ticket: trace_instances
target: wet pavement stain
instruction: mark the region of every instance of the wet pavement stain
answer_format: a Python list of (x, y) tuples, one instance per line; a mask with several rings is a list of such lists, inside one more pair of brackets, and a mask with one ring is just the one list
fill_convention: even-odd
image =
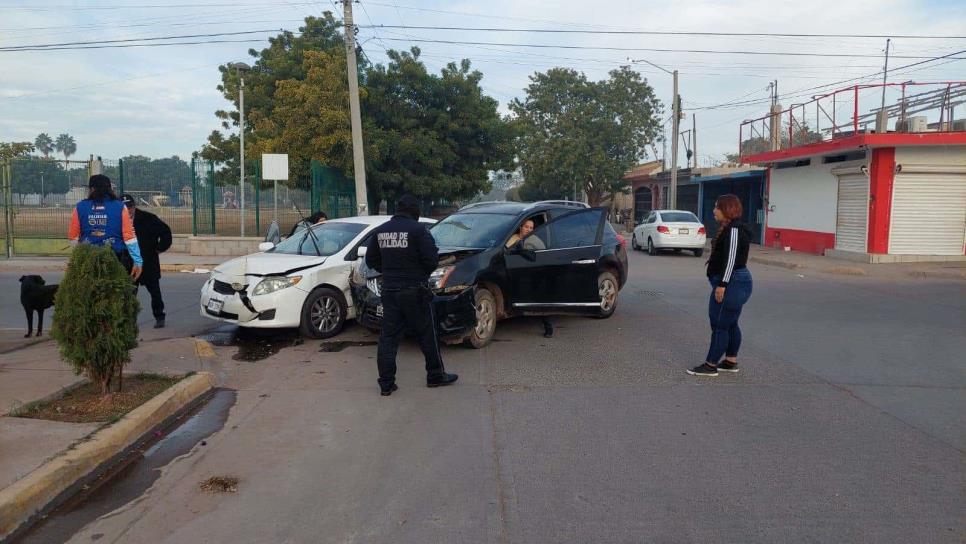
[(333, 352), (339, 352), (349, 347), (375, 346), (379, 343), (376, 341), (335, 341), (331, 342), (321, 342), (319, 351), (324, 353)]
[[(163, 468), (176, 458), (186, 453), (198, 444), (207, 445), (205, 439), (222, 429), (236, 400), (235, 390), (221, 389), (216, 391), (209, 400), (193, 410), (158, 434), (155, 441), (144, 445), (127, 456), (121, 465), (91, 484), (40, 521), (17, 541), (23, 544), (65, 542), (91, 522), (125, 505), (143, 495), (161, 475)], [(100, 539), (103, 534), (94, 534), (92, 540)]]
[(278, 353), (283, 349), (300, 345), (304, 343), (297, 330), (279, 330), (275, 329), (267, 330), (247, 329), (234, 326), (224, 326), (198, 337), (220, 347), (238, 347), (237, 352), (232, 356), (232, 360), (244, 362), (259, 362)]

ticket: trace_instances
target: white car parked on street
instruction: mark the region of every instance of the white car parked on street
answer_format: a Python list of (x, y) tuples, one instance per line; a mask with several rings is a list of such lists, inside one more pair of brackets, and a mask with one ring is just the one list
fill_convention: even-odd
[(656, 255), (659, 250), (667, 249), (680, 250), (684, 249), (692, 251), (697, 258), (703, 254), (706, 242), (706, 230), (704, 226), (692, 212), (676, 210), (654, 210), (634, 229), (632, 240), (632, 249), (642, 249), (646, 247), (650, 255)]
[[(314, 338), (328, 338), (340, 333), (347, 319), (355, 319), (355, 310), (350, 293), (350, 277), (361, 258), (359, 248), (365, 245), (372, 230), (389, 220), (391, 216), (362, 216), (336, 219), (301, 230), (277, 245), (267, 242), (260, 245), (261, 252), (229, 260), (215, 268), (201, 290), (200, 312), (203, 317), (253, 328), (299, 328), (302, 335)], [(429, 219), (419, 219), (428, 226), (436, 221)]]

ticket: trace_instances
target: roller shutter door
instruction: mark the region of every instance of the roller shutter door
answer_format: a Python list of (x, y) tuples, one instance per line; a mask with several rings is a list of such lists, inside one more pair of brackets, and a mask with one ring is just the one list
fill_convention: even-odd
[(840, 250), (866, 253), (867, 249), (867, 243), (869, 180), (863, 172), (839, 174), (836, 227), (835, 238), (835, 249)]
[(889, 244), (889, 254), (920, 255), (963, 255), (966, 241), (966, 168), (929, 166), (916, 167), (904, 165), (903, 171), (897, 174), (894, 181)]

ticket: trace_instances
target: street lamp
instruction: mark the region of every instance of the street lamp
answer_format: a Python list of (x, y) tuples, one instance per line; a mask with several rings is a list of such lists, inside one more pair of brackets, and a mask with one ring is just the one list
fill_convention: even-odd
[(245, 237), (245, 200), (244, 196), (245, 180), (244, 130), (245, 128), (244, 115), (244, 73), (250, 71), (251, 67), (247, 64), (242, 62), (231, 63), (230, 68), (235, 69), (238, 74), (240, 82), (239, 89), (239, 105), (240, 147), (240, 185), (239, 189), (240, 205), (240, 236)]

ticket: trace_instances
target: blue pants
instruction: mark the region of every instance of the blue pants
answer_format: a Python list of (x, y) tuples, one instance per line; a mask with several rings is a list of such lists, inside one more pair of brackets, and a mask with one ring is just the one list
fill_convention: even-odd
[(733, 271), (732, 278), (726, 289), (723, 301), (719, 303), (715, 300), (714, 291), (721, 279), (720, 275), (709, 279), (712, 289), (709, 301), (709, 316), (712, 332), (711, 343), (706, 360), (709, 364), (716, 365), (724, 355), (732, 357), (737, 356), (742, 337), (738, 322), (743, 306), (749, 299), (752, 293), (753, 285), (752, 276), (746, 267)]

